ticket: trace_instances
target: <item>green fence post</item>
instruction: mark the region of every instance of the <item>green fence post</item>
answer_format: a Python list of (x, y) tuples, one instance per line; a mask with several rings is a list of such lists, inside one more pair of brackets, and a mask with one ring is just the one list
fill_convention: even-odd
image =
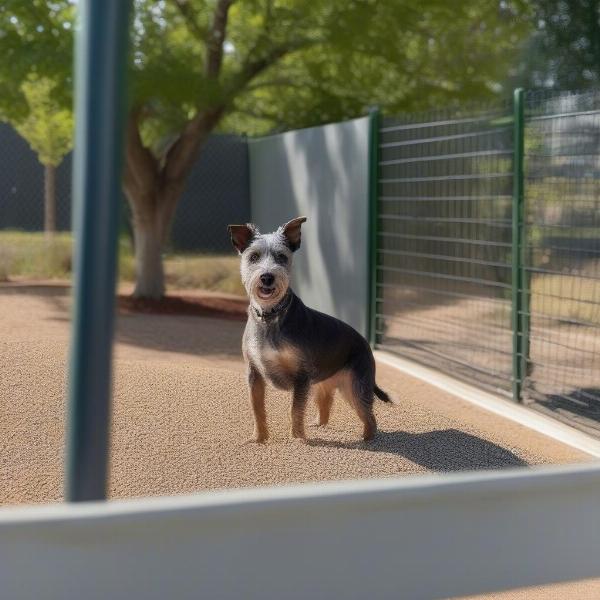
[(513, 100), (514, 128), (513, 188), (512, 209), (512, 318), (513, 340), (512, 373), (512, 391), (514, 400), (520, 403), (522, 395), (522, 387), (526, 373), (528, 330), (528, 312), (526, 299), (528, 295), (526, 288), (526, 275), (524, 269), (525, 247), (524, 180), (524, 93), (522, 89), (515, 89)]
[(118, 228), (121, 194), (121, 174), (123, 135), (124, 78), (127, 55), (130, 0), (80, 0), (77, 7), (79, 12), (76, 52), (76, 136), (73, 181), (75, 253), (72, 336), (70, 354), (66, 482), (66, 500), (71, 501), (99, 500), (106, 497), (111, 379), (111, 363)]
[(369, 276), (368, 317), (368, 336), (369, 342), (373, 348), (377, 341), (376, 329), (377, 293), (377, 242), (379, 171), (379, 140), (380, 112), (378, 108), (373, 108), (369, 114), (369, 217), (368, 221), (369, 231)]

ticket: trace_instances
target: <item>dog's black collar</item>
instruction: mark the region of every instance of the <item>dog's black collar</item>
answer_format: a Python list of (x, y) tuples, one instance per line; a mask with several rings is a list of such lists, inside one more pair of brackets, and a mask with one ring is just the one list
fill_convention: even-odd
[(251, 306), (254, 312), (256, 317), (260, 320), (264, 322), (268, 322), (273, 320), (278, 317), (285, 312), (291, 303), (292, 299), (292, 294), (288, 291), (282, 300), (274, 306), (274, 307), (267, 311), (262, 311), (255, 306)]

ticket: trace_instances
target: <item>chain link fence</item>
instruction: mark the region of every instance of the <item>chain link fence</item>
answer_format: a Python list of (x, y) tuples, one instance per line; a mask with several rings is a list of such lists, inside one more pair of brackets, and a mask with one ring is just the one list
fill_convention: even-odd
[[(44, 227), (44, 169), (25, 140), (8, 124), (0, 123), (0, 229), (10, 229), (28, 231), (42, 231)], [(57, 229), (61, 231), (69, 230), (71, 222), (71, 195), (70, 191), (71, 181), (71, 157), (70, 154), (56, 170), (56, 219)]]
[[(583, 94), (526, 94), (525, 99), (523, 191), (523, 221), (518, 223), (519, 241), (513, 240), (514, 179), (521, 176), (514, 162), (516, 144), (512, 103), (461, 110), (430, 112), (415, 116), (381, 119), (378, 138), (378, 173), (376, 283), (376, 345), (506, 395), (514, 393), (514, 381), (518, 378), (518, 398), (532, 407), (550, 413), (589, 432), (600, 434), (600, 93)], [(512, 319), (516, 296), (521, 298), (516, 319)], [(512, 279), (516, 269), (522, 270), (522, 279)], [(515, 336), (523, 341), (515, 350)]]
[[(178, 206), (168, 247), (170, 251), (221, 253), (230, 251), (229, 239), (226, 233), (226, 226), (233, 222), (247, 222), (250, 218), (248, 150), (245, 138), (234, 135), (213, 135), (201, 151), (195, 166), (187, 181), (186, 187)], [(27, 143), (8, 124), (0, 123), (0, 230), (13, 230), (35, 232), (44, 230), (44, 169)], [(72, 161), (69, 153), (57, 169), (56, 188), (56, 222), (58, 231), (71, 231), (71, 175)], [(128, 220), (129, 212), (125, 199), (123, 199), (123, 230), (132, 231)]]

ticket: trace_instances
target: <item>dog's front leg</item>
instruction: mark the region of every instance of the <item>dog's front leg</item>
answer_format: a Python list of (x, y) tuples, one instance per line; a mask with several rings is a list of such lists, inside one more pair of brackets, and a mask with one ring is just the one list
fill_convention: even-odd
[(291, 414), (292, 426), (291, 433), (292, 437), (297, 438), (305, 439), (304, 420), (305, 407), (308, 399), (310, 384), (308, 377), (304, 376), (300, 376), (296, 380), (294, 384)]
[(250, 398), (254, 419), (254, 433), (251, 441), (260, 443), (265, 442), (268, 438), (268, 431), (266, 419), (265, 400), (265, 383), (264, 379), (258, 370), (249, 364), (248, 377), (248, 381), (250, 394)]

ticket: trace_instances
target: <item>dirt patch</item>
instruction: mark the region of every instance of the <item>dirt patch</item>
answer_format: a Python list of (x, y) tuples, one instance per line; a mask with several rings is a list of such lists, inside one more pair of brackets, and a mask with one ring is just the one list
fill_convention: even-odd
[(207, 317), (212, 317), (238, 321), (246, 321), (248, 302), (244, 298), (234, 299), (229, 297), (170, 294), (159, 300), (142, 299), (119, 293), (117, 300), (119, 310), (125, 314), (140, 313), (146, 314), (179, 315)]

